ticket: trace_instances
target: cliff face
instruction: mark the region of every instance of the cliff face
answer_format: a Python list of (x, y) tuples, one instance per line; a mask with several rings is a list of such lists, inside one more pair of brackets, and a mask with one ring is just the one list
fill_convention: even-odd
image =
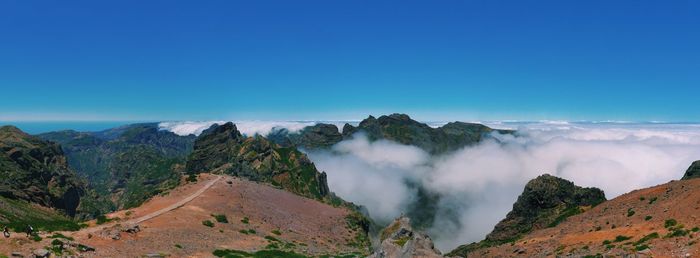
[(197, 173), (206, 172), (223, 173), (245, 178), (255, 181), (266, 182), (302, 196), (317, 199), (323, 199), (330, 194), (327, 184), (326, 174), (318, 172), (313, 163), (302, 153), (293, 147), (283, 147), (261, 136), (249, 137), (243, 137), (234, 124), (229, 122), (223, 125), (215, 125), (203, 132), (195, 142), (193, 151), (188, 160), (186, 167), (188, 173)]
[(525, 234), (535, 230), (556, 226), (568, 217), (578, 214), (589, 208), (605, 201), (605, 196), (602, 190), (595, 188), (585, 188), (576, 186), (573, 182), (546, 174), (529, 181), (513, 206), (513, 208), (502, 221), (497, 224), (492, 232), (488, 234), (482, 242), (460, 246), (449, 254), (455, 256), (465, 256), (470, 252), (482, 248), (514, 241), (518, 239)]
[(64, 211), (68, 216), (74, 216), (85, 192), (85, 185), (68, 166), (66, 159), (60, 146), (55, 144), (27, 134), (15, 127), (9, 126), (0, 127), (0, 174), (3, 180), (0, 181), (0, 196), (12, 199), (19, 199), (54, 208)]

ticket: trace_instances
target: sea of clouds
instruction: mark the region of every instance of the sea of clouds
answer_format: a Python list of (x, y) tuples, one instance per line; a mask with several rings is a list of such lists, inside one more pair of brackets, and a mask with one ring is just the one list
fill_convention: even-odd
[[(486, 122), (493, 128), (518, 129), (515, 135), (493, 134), (494, 139), (447, 154), (433, 156), (419, 148), (382, 140), (371, 142), (361, 134), (337, 144), (327, 151), (306, 151), (319, 170), (327, 172), (330, 189), (344, 199), (366, 206), (374, 220), (385, 223), (404, 213), (417, 197), (416, 188), (409, 187), (405, 182), (418, 182), (427, 190), (442, 196), (437, 206), (435, 223), (427, 230), (441, 251), (448, 251), (459, 245), (481, 240), (508, 213), (527, 181), (545, 172), (570, 180), (581, 186), (602, 188), (610, 199), (630, 191), (679, 179), (692, 161), (700, 159), (700, 124), (686, 124), (542, 121), (538, 122)], [(296, 131), (314, 122), (260, 123), (237, 123), (242, 132), (264, 134), (276, 128), (288, 126), (290, 131)], [(207, 125), (197, 127), (193, 124), (178, 126), (172, 125), (162, 126), (179, 134), (201, 132)]]

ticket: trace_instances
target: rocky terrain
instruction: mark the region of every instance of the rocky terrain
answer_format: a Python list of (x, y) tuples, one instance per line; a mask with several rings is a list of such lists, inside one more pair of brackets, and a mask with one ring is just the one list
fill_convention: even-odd
[(435, 248), (433, 243), (429, 236), (423, 233), (415, 231), (411, 226), (409, 217), (402, 216), (391, 223), (391, 224), (381, 231), (380, 238), (381, 243), (369, 257), (376, 258), (390, 257), (395, 258), (424, 257), (442, 257), (441, 253)]
[(23, 220), (27, 218), (20, 215), (30, 207), (29, 203), (33, 203), (41, 206), (54, 208), (63, 212), (69, 216), (75, 215), (85, 191), (85, 182), (78, 177), (69, 167), (63, 152), (59, 145), (41, 139), (27, 134), (13, 126), (2, 126), (0, 132), (0, 188), (1, 203), (3, 208), (0, 212), (0, 222), (8, 223), (11, 217), (17, 217)]
[(194, 145), (194, 149), (188, 160), (186, 167), (188, 173), (193, 174), (205, 172), (223, 173), (259, 182), (269, 183), (302, 196), (339, 204), (341, 200), (330, 193), (325, 172), (319, 172), (305, 154), (299, 151), (294, 147), (283, 147), (261, 136), (245, 137), (239, 132), (234, 124), (230, 122), (222, 125), (215, 125), (205, 131), (199, 136)]
[(343, 140), (351, 139), (355, 133), (362, 132), (372, 141), (384, 139), (407, 145), (413, 145), (433, 154), (442, 154), (475, 144), (488, 137), (489, 133), (496, 132), (504, 134), (509, 134), (515, 131), (493, 129), (481, 124), (458, 122), (451, 122), (437, 128), (433, 128), (426, 124), (414, 120), (404, 114), (382, 115), (378, 118), (371, 116), (361, 121), (357, 127), (345, 123), (341, 133), (335, 125), (329, 124), (319, 124), (307, 127), (299, 132), (291, 133), (285, 130), (279, 130), (272, 133), (267, 137), (283, 146), (297, 146), (308, 149), (327, 148)]
[[(165, 195), (154, 197), (139, 207), (108, 214), (106, 223), (98, 225), (93, 220), (89, 227), (76, 232), (59, 232), (73, 243), (94, 249), (94, 251), (80, 251), (68, 248), (64, 255), (72, 253), (90, 257), (140, 257), (148, 255), (152, 257), (212, 257), (216, 254), (252, 253), (277, 254), (270, 257), (295, 254), (301, 257), (315, 257), (326, 255), (364, 256), (369, 254), (369, 239), (353, 211), (344, 207), (336, 207), (278, 189), (273, 186), (258, 183), (234, 177), (205, 174), (200, 174), (196, 183), (185, 183)], [(44, 239), (36, 242), (15, 234), (11, 239), (0, 239), (0, 254), (20, 253), (25, 255), (46, 247), (54, 252), (52, 234), (44, 234)], [(186, 203), (179, 205), (181, 201), (191, 199)], [(166, 208), (175, 204), (172, 210)], [(166, 212), (160, 213), (164, 208)]]

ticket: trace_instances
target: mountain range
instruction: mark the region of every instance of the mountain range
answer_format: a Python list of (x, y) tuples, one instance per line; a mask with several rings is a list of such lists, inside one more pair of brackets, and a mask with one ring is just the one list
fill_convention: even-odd
[[(279, 129), (267, 135), (244, 136), (233, 123), (215, 124), (198, 135), (181, 136), (159, 128), (157, 123), (133, 124), (97, 132), (58, 131), (31, 136), (12, 126), (0, 127), (0, 223), (20, 232), (29, 224), (44, 232), (60, 231), (76, 239), (59, 244), (40, 237), (34, 242), (4, 240), (0, 253), (27, 252), (47, 249), (56, 255), (114, 256), (110, 248), (128, 243), (134, 248), (122, 251), (130, 256), (155, 255), (164, 252), (179, 256), (255, 257), (360, 256), (383, 257), (440, 257), (429, 236), (422, 231), (435, 221), (435, 205), (442, 197), (413, 182), (406, 182), (419, 193), (404, 216), (388, 224), (378, 224), (369, 219), (370, 210), (342, 199), (328, 185), (328, 173), (319, 170), (304, 152), (331, 148), (336, 144), (362, 134), (370, 141), (384, 140), (417, 147), (432, 155), (442, 155), (491, 139), (498, 141), (493, 134), (516, 134), (516, 131), (493, 129), (480, 124), (453, 122), (434, 128), (400, 113), (377, 117), (370, 116), (355, 126), (347, 124), (340, 131), (336, 125), (320, 123), (295, 132)], [(694, 251), (693, 237), (700, 222), (676, 203), (688, 203), (684, 207), (698, 209), (696, 198), (700, 192), (700, 161), (696, 161), (688, 169), (682, 180), (634, 192), (607, 201), (601, 189), (580, 187), (568, 180), (545, 174), (529, 181), (509, 212), (482, 241), (460, 246), (445, 255), (454, 257), (597, 255), (657, 254), (662, 256)], [(679, 249), (667, 243), (681, 241), (685, 246)], [(190, 238), (191, 233), (211, 241), (200, 241)], [(143, 242), (139, 235), (148, 237), (153, 242)], [(168, 232), (166, 236), (155, 234), (154, 230)]]

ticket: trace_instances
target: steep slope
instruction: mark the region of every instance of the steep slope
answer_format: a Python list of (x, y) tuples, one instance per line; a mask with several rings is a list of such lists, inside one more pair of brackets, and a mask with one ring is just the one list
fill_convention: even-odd
[(2, 126), (0, 130), (0, 179), (0, 196), (10, 199), (22, 200), (61, 210), (70, 216), (74, 216), (85, 190), (84, 184), (67, 165), (66, 159), (59, 145), (31, 136), (12, 126)]
[(179, 136), (170, 132), (159, 130), (156, 124), (133, 124), (103, 131), (90, 133), (70, 131), (63, 131), (40, 134), (41, 138), (58, 142), (63, 146), (70, 165), (77, 173), (86, 177), (95, 191), (94, 198), (89, 199), (84, 208), (86, 212), (96, 215), (103, 212), (124, 208), (135, 207), (152, 196), (178, 184), (186, 156), (191, 152), (195, 136)]
[(224, 173), (260, 182), (266, 182), (302, 196), (320, 200), (333, 201), (334, 197), (330, 195), (325, 172), (319, 173), (312, 162), (306, 156), (294, 147), (282, 147), (261, 136), (243, 137), (232, 122), (221, 125), (215, 125), (203, 132), (196, 140), (193, 153), (189, 157), (186, 167), (188, 173), (194, 174), (206, 172)]
[(513, 210), (507, 214), (505, 218), (497, 224), (492, 232), (488, 234), (482, 242), (460, 246), (448, 254), (454, 256), (464, 256), (478, 249), (515, 241), (531, 231), (555, 226), (571, 216), (580, 213), (605, 201), (604, 193), (598, 188), (584, 188), (577, 186), (572, 182), (546, 174), (537, 177), (527, 183), (522, 194), (518, 198), (513, 206)]
[[(285, 257), (293, 252), (304, 257), (318, 257), (323, 255), (349, 257), (363, 257), (369, 254), (369, 243), (364, 232), (352, 211), (343, 207), (335, 207), (270, 186), (231, 176), (224, 176), (194, 198), (175, 209), (144, 221), (138, 224), (140, 230), (125, 232), (126, 228), (135, 228), (128, 221), (142, 218), (177, 203), (198, 192), (220, 175), (199, 174), (197, 182), (184, 184), (171, 190), (168, 194), (156, 196), (139, 207), (108, 214), (113, 221), (97, 226), (92, 226), (77, 232), (63, 232), (66, 236), (75, 238), (75, 241), (95, 248), (95, 252), (85, 253), (87, 257), (142, 257), (148, 254), (161, 254), (172, 257), (212, 257), (216, 254), (232, 254), (245, 252), (271, 255), (266, 257)], [(0, 254), (8, 254), (13, 251), (28, 253), (34, 249), (49, 245), (52, 240), (46, 238), (40, 242), (19, 244), (15, 241), (0, 238)]]

